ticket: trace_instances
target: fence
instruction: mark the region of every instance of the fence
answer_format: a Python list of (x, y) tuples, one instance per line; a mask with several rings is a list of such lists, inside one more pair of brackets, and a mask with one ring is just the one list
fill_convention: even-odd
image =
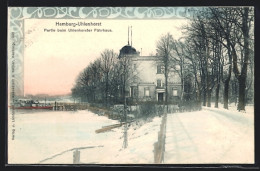
[(167, 114), (164, 114), (162, 120), (160, 127), (160, 129), (158, 133), (158, 140), (155, 144), (154, 142), (154, 163), (159, 164), (163, 162), (164, 160), (165, 145), (166, 133), (166, 128)]
[(75, 164), (84, 164), (86, 163), (82, 163), (80, 160), (80, 152), (81, 150), (85, 150), (93, 148), (96, 148), (105, 147), (101, 145), (99, 146), (94, 146), (80, 147), (69, 149), (62, 152), (54, 155), (50, 157), (40, 161), (39, 163), (41, 164), (44, 163), (48, 163), (48, 161), (55, 159), (57, 157), (62, 156), (69, 152), (73, 152), (73, 159), (72, 163)]
[(50, 104), (52, 107), (53, 105), (53, 110), (58, 111), (70, 111), (83, 110), (88, 108), (89, 106), (89, 104), (87, 103), (73, 103), (59, 102), (55, 102)]

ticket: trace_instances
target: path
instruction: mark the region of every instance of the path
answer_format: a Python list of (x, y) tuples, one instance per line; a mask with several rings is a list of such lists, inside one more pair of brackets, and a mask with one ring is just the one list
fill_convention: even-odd
[(167, 118), (166, 133), (166, 139), (164, 159), (164, 163), (192, 164), (193, 163), (252, 163), (254, 160), (254, 124), (252, 117), (248, 117), (243, 113), (224, 111), (226, 110), (210, 109), (204, 108), (202, 111), (181, 113), (168, 114)]

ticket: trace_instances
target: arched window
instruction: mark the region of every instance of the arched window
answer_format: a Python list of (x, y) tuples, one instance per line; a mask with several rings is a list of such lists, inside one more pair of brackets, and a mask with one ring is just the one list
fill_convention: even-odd
[(162, 80), (158, 79), (157, 82), (157, 87), (162, 87)]

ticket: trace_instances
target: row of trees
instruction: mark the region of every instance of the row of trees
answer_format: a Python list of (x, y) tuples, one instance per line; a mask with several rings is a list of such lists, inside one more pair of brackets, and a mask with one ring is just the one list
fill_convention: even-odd
[(111, 103), (123, 103), (126, 95), (126, 90), (125, 88), (130, 76), (130, 72), (132, 71), (132, 67), (130, 63), (131, 62), (129, 58), (118, 59), (118, 55), (112, 50), (106, 49), (101, 53), (100, 57), (90, 64), (81, 72), (77, 78), (75, 86), (72, 89), (72, 95), (75, 97), (80, 97), (82, 101), (87, 101), (91, 103), (97, 102), (99, 103), (103, 103), (107, 105)]
[[(231, 85), (231, 92), (236, 96), (238, 93), (238, 110), (245, 110), (246, 101), (246, 97), (253, 96), (252, 87), (254, 67), (254, 28), (254, 22), (253, 9), (249, 7), (237, 7), (235, 8), (201, 8), (195, 12), (188, 25), (183, 27), (185, 36), (178, 40), (174, 40), (173, 36), (168, 33), (160, 38), (157, 44), (157, 52), (162, 58), (165, 70), (165, 84), (167, 88), (168, 76), (169, 70), (173, 69), (178, 73), (181, 79), (182, 87), (182, 93), (181, 97), (182, 101), (193, 98), (204, 105), (210, 107), (211, 105), (212, 93), (215, 92), (215, 107), (218, 107), (221, 85), (224, 87), (223, 96), (224, 108), (228, 109), (228, 105)], [(166, 101), (168, 99), (166, 95)]]
[[(238, 110), (245, 110), (247, 98), (253, 98), (254, 58), (254, 21), (253, 8), (249, 7), (217, 8), (200, 8), (194, 12), (193, 18), (189, 18), (189, 24), (183, 27), (183, 37), (177, 41), (170, 33), (164, 35), (157, 41), (157, 52), (159, 60), (163, 65), (165, 80), (165, 102), (168, 103), (168, 81), (172, 71), (178, 74), (181, 79), (182, 91), (180, 99), (184, 104), (195, 100), (197, 104), (210, 107), (212, 99), (215, 99), (215, 107), (219, 107), (219, 101), (223, 100), (224, 108), (228, 109), (228, 103), (238, 101)], [(118, 59), (118, 55), (112, 50), (104, 50), (98, 59), (85, 68), (80, 74), (72, 91), (73, 96), (80, 97), (83, 101), (107, 103), (122, 103), (127, 92), (126, 87), (127, 82), (133, 74), (133, 72), (130, 58), (122, 58)]]

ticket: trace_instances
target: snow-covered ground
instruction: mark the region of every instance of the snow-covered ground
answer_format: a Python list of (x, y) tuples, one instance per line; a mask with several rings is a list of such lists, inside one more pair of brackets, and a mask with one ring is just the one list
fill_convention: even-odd
[[(84, 110), (75, 112), (55, 111), (15, 114), (15, 126), (16, 130), (15, 135), (15, 140), (9, 140), (9, 156), (8, 163), (13, 164), (39, 164), (41, 161), (41, 164), (72, 164), (73, 160), (73, 151), (63, 152), (74, 148), (85, 147), (94, 147), (91, 148), (80, 150), (80, 162), (85, 163), (101, 163), (105, 164), (130, 163), (153, 163), (153, 144), (157, 139), (161, 118), (157, 117), (150, 121), (144, 124), (142, 121), (132, 123), (128, 128), (128, 146), (125, 150), (123, 147), (123, 137), (124, 127), (116, 128), (111, 131), (98, 134), (94, 131), (105, 126), (118, 123), (118, 121), (112, 120), (104, 116), (99, 116), (88, 111)], [(61, 155), (56, 155), (61, 153)]]
[[(108, 125), (117, 124), (119, 121), (111, 120), (104, 116), (99, 116), (86, 110), (73, 112), (65, 111), (53, 111), (26, 113), (15, 113), (15, 140), (9, 140), (9, 164), (72, 164), (73, 160), (73, 150), (69, 149), (84, 147), (80, 151), (80, 162), (88, 164), (153, 164), (154, 160), (153, 145), (157, 140), (161, 122), (161, 117), (156, 117), (147, 122), (142, 121), (134, 122), (128, 125), (128, 146), (125, 150), (123, 147), (124, 135), (124, 126), (116, 128), (110, 131), (97, 134), (96, 130)], [(179, 163), (254, 163), (254, 113), (253, 106), (248, 106), (245, 113), (238, 112), (233, 110), (218, 109), (203, 107), (202, 111), (167, 114), (166, 138), (164, 163), (174, 164)]]
[(181, 163), (190, 164), (194, 163), (198, 164), (207, 163), (211, 164), (218, 163), (254, 163), (254, 113), (253, 106), (248, 106), (245, 113), (237, 112), (231, 105), (230, 110), (228, 110), (221, 108), (219, 109), (203, 107), (203, 111), (169, 114), (167, 118), (165, 157), (164, 163), (180, 164)]

